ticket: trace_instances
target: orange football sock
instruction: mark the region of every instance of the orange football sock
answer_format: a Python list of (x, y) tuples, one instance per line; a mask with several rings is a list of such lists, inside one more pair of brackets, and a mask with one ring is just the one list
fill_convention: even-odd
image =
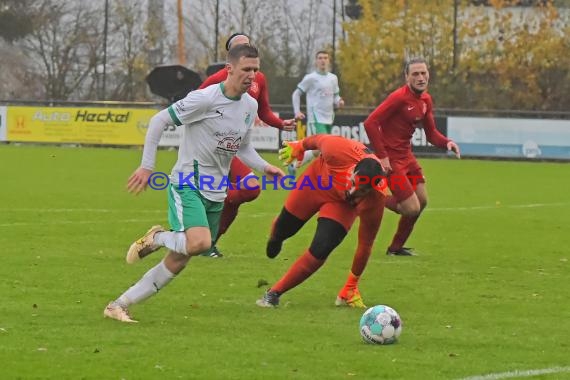
[(343, 290), (353, 290), (357, 288), (358, 286), (359, 276), (355, 276), (351, 271), (343, 288)]
[(320, 268), (325, 261), (315, 258), (307, 249), (304, 254), (298, 258), (285, 274), (271, 289), (271, 290), (279, 292), (281, 294), (295, 287), (304, 281)]

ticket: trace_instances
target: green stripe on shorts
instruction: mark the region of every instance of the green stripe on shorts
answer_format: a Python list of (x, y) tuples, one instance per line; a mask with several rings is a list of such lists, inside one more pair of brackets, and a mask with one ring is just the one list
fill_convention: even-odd
[(209, 227), (212, 237), (215, 238), (218, 232), (221, 213), (223, 208), (224, 202), (213, 202), (203, 197), (199, 191), (186, 186), (181, 188), (176, 184), (170, 184), (168, 191), (168, 217), (171, 230), (176, 231), (184, 231), (189, 228), (194, 227)]
[(332, 126), (333, 125), (315, 122), (314, 124), (314, 128), (315, 134), (331, 134)]

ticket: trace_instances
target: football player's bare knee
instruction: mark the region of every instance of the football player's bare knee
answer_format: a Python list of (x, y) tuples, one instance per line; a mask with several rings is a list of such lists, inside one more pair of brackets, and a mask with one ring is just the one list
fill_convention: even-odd
[(409, 216), (411, 217), (419, 215), (421, 211), (421, 207), (420, 202), (416, 194), (412, 194), (412, 195), (403, 201), (399, 203), (400, 214), (404, 216)]
[(212, 243), (211, 238), (198, 238), (200, 239), (195, 239), (192, 241), (187, 241), (186, 250), (187, 248), (187, 254), (190, 256), (198, 255), (199, 254), (209, 250), (211, 247)]
[(192, 227), (186, 231), (186, 251), (187, 255), (192, 256), (197, 255), (210, 249), (212, 244), (212, 239), (210, 231), (208, 227)]
[(424, 210), (427, 206), (428, 202), (427, 190), (425, 186), (425, 183), (419, 183), (416, 188), (415, 193), (419, 201), (420, 207), (420, 212)]
[(424, 198), (419, 200), (420, 204), (420, 212), (424, 210), (427, 206), (428, 202), (427, 199)]

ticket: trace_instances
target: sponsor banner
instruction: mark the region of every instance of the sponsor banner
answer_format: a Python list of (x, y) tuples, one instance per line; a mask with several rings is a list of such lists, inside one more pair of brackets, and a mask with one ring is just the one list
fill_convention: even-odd
[(143, 145), (149, 119), (156, 113), (156, 109), (99, 108), (83, 107), (23, 107), (9, 106), (7, 114), (7, 139), (11, 141), (34, 142), (76, 143), (95, 144), (124, 145)]
[[(372, 149), (371, 145), (363, 124), (368, 115), (337, 115), (334, 120), (334, 124), (331, 130), (331, 134), (341, 136), (353, 140), (361, 142)], [(411, 139), (412, 149), (414, 153), (444, 154), (445, 150), (435, 147), (428, 142), (423, 128), (417, 128)], [(283, 141), (300, 139), (311, 134), (312, 128), (307, 126), (304, 122), (298, 122), (296, 132), (287, 132), (281, 131), (280, 138), (280, 143)], [(435, 117), (437, 129), (445, 136), (447, 136), (447, 121), (446, 117)], [(285, 114), (285, 118), (293, 116)]]
[(0, 106), (0, 141), (5, 141), (6, 139), (6, 130), (7, 118), (6, 120), (7, 112), (7, 107), (3, 106)]
[[(411, 140), (413, 153), (445, 154), (446, 150), (434, 146), (428, 142), (423, 128), (416, 128), (416, 129)], [(448, 138), (447, 117), (436, 116), (434, 117), (435, 121), (437, 130), (442, 134)]]
[(470, 156), (503, 157), (539, 159), (543, 158), (558, 159), (570, 159), (570, 120), (518, 119), (479, 118), (467, 117), (448, 117), (448, 124), (449, 137), (459, 144), (463, 155)]
[(257, 117), (256, 118), (253, 128), (251, 132), (251, 142), (255, 149), (264, 150), (268, 150), (273, 151), (278, 147), (279, 143), (279, 129), (270, 126), (265, 123)]
[(171, 126), (167, 126), (163, 133), (159, 142), (159, 146), (169, 146), (178, 147), (182, 140), (182, 134), (183, 126), (178, 127), (174, 125), (169, 125)]

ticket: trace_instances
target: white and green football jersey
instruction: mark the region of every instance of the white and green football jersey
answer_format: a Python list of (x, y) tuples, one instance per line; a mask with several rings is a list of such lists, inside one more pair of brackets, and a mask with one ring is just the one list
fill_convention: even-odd
[(338, 79), (336, 75), (330, 72), (324, 73), (315, 72), (305, 75), (302, 81), (297, 86), (299, 90), (306, 94), (307, 116), (309, 122), (316, 122), (324, 124), (332, 124), (334, 119), (334, 106), (339, 98), (339, 91)]
[(171, 173), (171, 183), (177, 185), (181, 184), (186, 186), (190, 183), (200, 190), (201, 194), (209, 200), (219, 202), (225, 199), (228, 182), (228, 174), (231, 160), (236, 154), (242, 142), (249, 141), (251, 129), (257, 114), (257, 101), (247, 93), (243, 94), (240, 98), (229, 98), (224, 95), (223, 83), (209, 86), (203, 89), (190, 92), (185, 98), (178, 101), (169, 107), (168, 111), (173, 122), (178, 126), (182, 126), (182, 140), (179, 148), (178, 159)]

